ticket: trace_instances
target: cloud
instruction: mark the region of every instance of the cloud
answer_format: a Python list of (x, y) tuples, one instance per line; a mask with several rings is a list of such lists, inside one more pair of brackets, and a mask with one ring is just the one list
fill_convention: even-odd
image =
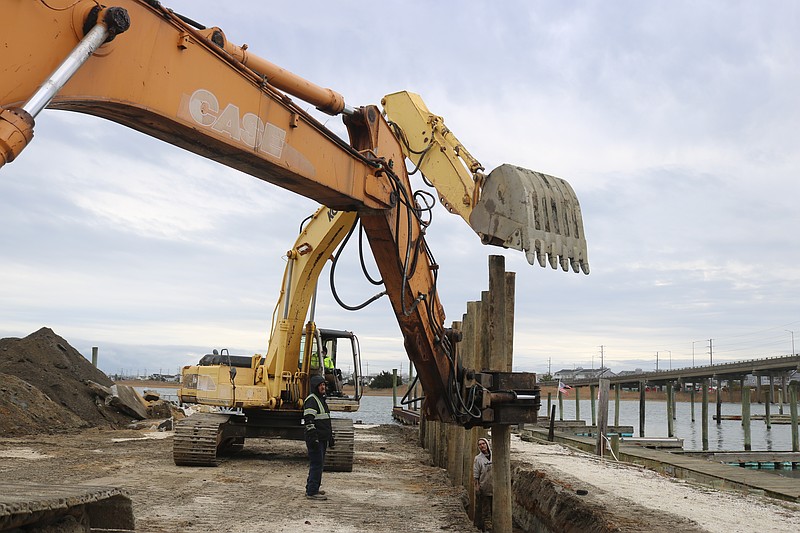
[[(438, 208), (427, 238), (439, 266), (439, 293), (450, 321), (461, 319), (467, 304), (488, 288), (487, 254), (504, 254), (508, 269), (517, 272), (515, 367), (545, 371), (549, 359), (555, 367), (590, 366), (604, 345), (605, 359), (621, 366), (652, 364), (656, 350), (671, 351), (674, 363), (691, 361), (713, 337), (722, 357), (743, 358), (788, 352), (791, 330), (797, 326), (798, 198), (796, 127), (798, 121), (796, 8), (784, 2), (721, 5), (713, 2), (641, 3), (464, 2), (456, 9), (446, 3), (406, 2), (387, 11), (362, 2), (288, 4), (280, 7), (231, 5), (221, 10), (218, 2), (172, 0), (171, 8), (208, 26), (219, 25), (233, 42), (344, 95), (351, 105), (378, 104), (383, 94), (404, 89), (419, 93), (488, 170), (506, 161), (569, 179), (581, 201), (592, 272), (588, 277), (531, 267), (519, 253), (483, 247), (464, 222)], [(265, 352), (272, 310), (285, 264), (282, 257), (294, 240), (301, 220), (317, 208), (314, 202), (130, 130), (90, 117), (46, 110), (37, 119), (36, 139), (16, 161), (0, 170), (0, 245), (5, 252), (0, 267), (0, 335), (23, 336), (47, 324), (87, 355), (100, 344), (101, 368), (112, 373), (124, 368), (177, 368), (218, 347), (241, 353)], [(360, 313), (343, 312), (329, 294), (327, 270), (320, 284), (317, 317), (319, 325), (356, 331), (372, 370), (398, 368), (404, 357), (400, 332), (386, 297)], [(353, 242), (336, 276), (337, 289), (347, 303), (361, 302), (378, 290), (363, 280)], [(311, 104), (304, 106), (337, 134), (347, 136), (340, 119), (317, 113)]]

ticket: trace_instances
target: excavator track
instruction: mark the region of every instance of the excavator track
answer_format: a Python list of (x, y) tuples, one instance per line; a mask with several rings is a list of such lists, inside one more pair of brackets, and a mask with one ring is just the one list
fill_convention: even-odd
[(223, 427), (229, 420), (231, 416), (218, 414), (202, 413), (196, 413), (176, 423), (173, 441), (173, 455), (174, 463), (179, 466), (218, 466), (221, 460), (218, 456), (217, 451), (223, 435)]
[(331, 420), (335, 447), (333, 448), (328, 447), (325, 455), (324, 470), (331, 472), (352, 472), (354, 457), (354, 432), (352, 419), (347, 418), (335, 418)]

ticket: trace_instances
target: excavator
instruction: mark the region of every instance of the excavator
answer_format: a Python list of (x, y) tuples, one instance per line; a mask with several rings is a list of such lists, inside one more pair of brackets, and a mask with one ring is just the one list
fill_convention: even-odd
[[(383, 96), (379, 104), (353, 105), (338, 92), (313, 83), (230, 41), (219, 27), (208, 27), (153, 0), (117, 0), (107, 6), (95, 0), (5, 0), (0, 28), (0, 167), (13, 162), (32, 140), (37, 115), (45, 108), (81, 112), (113, 121), (313, 200), (335, 212), (356, 216), (367, 241), (404, 340), (405, 351), (415, 367), (424, 392), (423, 413), (426, 418), (466, 426), (535, 422), (540, 402), (534, 373), (464, 368), (458, 353), (459, 332), (447, 328), (436, 284), (441, 272), (425, 237), (431, 227), (434, 197), (451, 213), (460, 216), (485, 244), (523, 251), (529, 263), (589, 274), (589, 266), (579, 202), (570, 184), (559, 178), (504, 163), (488, 173), (417, 94), (404, 91)], [(249, 366), (214, 365), (220, 403), (246, 411), (248, 422), (227, 431), (229, 419), (192, 429), (201, 436), (180, 438), (186, 445), (176, 462), (212, 464), (221, 445), (238, 447), (253, 421), (264, 429), (279, 421), (300, 424), (295, 414), (308, 391), (306, 360), (315, 343), (305, 341), (302, 359), (297, 324), (288, 324), (305, 313), (281, 317), (264, 360), (254, 355)], [(330, 116), (341, 116), (348, 135), (345, 141), (304, 109), (309, 103)], [(410, 177), (417, 172), (436, 193), (415, 189)], [(302, 290), (317, 279), (314, 274), (291, 285)], [(318, 262), (328, 259), (328, 252), (314, 254)], [(335, 237), (315, 241), (328, 247)], [(304, 338), (313, 340), (315, 332), (308, 328)]]
[[(294, 246), (286, 253), (287, 262), (273, 316), (271, 333), (266, 356), (232, 356), (225, 350), (203, 356), (199, 364), (182, 367), (179, 397), (182, 403), (215, 406), (223, 410), (216, 413), (195, 413), (176, 424), (173, 442), (174, 464), (186, 466), (212, 466), (218, 464), (222, 457), (242, 449), (247, 438), (281, 438), (301, 440), (305, 437), (301, 423), (305, 386), (313, 373), (327, 378), (331, 394), (327, 402), (332, 411), (358, 411), (361, 395), (360, 346), (356, 335), (348, 331), (317, 328), (314, 318), (318, 279), (328, 259), (338, 255), (334, 251), (357, 226), (356, 212), (338, 212), (322, 206), (304, 222)], [(337, 446), (326, 453), (324, 467), (328, 471), (352, 471), (354, 452), (354, 432), (350, 418), (331, 418)], [(352, 395), (344, 394), (335, 372), (326, 374), (322, 356), (323, 347), (337, 366), (344, 365), (343, 357), (352, 358), (354, 390)]]

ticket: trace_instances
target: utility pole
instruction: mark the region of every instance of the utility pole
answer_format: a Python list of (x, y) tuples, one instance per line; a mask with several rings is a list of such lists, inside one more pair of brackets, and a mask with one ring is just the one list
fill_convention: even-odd
[(698, 342), (696, 341), (692, 341), (692, 367), (696, 366), (695, 365), (695, 342)]
[(604, 365), (604, 345), (600, 345), (601, 361), (601, 370), (605, 368)]
[(713, 366), (713, 342), (712, 344), (713, 339), (708, 339), (709, 345), (709, 351), (710, 361), (710, 365)]
[(659, 353), (660, 352), (656, 351), (656, 371), (660, 370), (659, 369)]
[(791, 336), (792, 348), (792, 354), (790, 355), (794, 356), (796, 352), (795, 351), (794, 336), (794, 332), (790, 330), (786, 330), (784, 331), (790, 332)]
[(548, 376), (549, 374), (552, 378), (551, 367), (551, 357), (548, 357)]

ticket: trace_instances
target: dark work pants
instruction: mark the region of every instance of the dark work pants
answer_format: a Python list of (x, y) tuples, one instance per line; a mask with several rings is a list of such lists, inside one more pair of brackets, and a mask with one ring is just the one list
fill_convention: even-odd
[(475, 515), (473, 522), (480, 531), (491, 530), (492, 524), (492, 515), (493, 495), (484, 495), (479, 492), (476, 496)]
[(306, 495), (313, 495), (317, 493), (320, 488), (323, 469), (324, 458), (327, 446), (327, 442), (320, 442), (314, 447), (307, 441), (306, 443), (308, 451), (309, 463), (309, 471), (306, 486)]

